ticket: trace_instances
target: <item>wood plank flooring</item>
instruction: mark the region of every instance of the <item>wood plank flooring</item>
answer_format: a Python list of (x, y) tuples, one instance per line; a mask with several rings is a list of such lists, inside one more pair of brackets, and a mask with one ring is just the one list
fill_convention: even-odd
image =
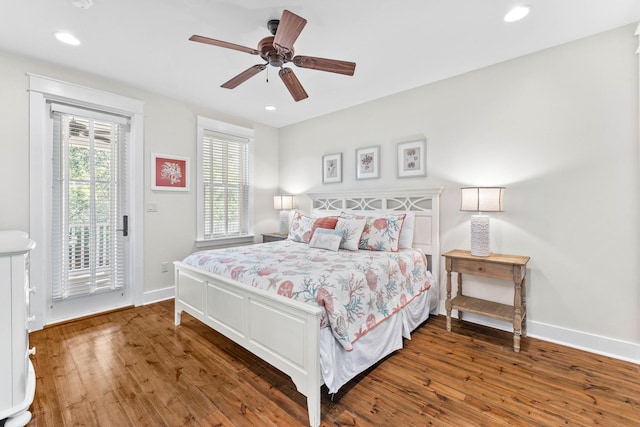
[[(176, 329), (173, 324), (173, 300), (124, 310), (51, 327), (30, 334), (31, 344), (38, 348), (33, 358), (37, 379), (36, 397), (32, 406), (33, 418), (28, 426), (307, 426), (306, 398), (298, 393), (288, 377), (186, 314)], [(454, 321), (452, 333), (445, 332), (445, 317), (435, 316), (415, 331), (412, 340), (405, 342), (405, 348), (393, 354), (348, 384), (332, 399), (324, 389), (322, 401), (322, 426), (640, 426), (640, 366), (529, 338), (523, 339), (521, 354), (512, 351), (512, 334)]]

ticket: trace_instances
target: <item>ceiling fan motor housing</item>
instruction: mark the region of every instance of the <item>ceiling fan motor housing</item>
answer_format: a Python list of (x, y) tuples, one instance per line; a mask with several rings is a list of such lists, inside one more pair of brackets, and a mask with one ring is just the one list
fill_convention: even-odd
[(281, 68), (286, 62), (290, 62), (294, 54), (293, 48), (291, 51), (285, 53), (284, 55), (277, 51), (273, 44), (274, 38), (273, 36), (269, 36), (262, 39), (258, 44), (257, 49), (260, 53), (260, 56), (272, 66), (279, 68)]

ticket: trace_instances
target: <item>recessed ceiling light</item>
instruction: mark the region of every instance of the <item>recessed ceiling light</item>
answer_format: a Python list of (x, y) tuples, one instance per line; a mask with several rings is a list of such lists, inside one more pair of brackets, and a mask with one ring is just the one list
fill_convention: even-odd
[(531, 9), (531, 6), (525, 5), (520, 5), (522, 6), (517, 6), (511, 9), (504, 17), (504, 22), (514, 22), (522, 19), (528, 15)]
[(277, 108), (273, 105), (267, 105), (263, 108), (265, 108), (265, 110), (270, 111), (275, 111)]
[(55, 32), (55, 37), (60, 41), (66, 44), (76, 46), (80, 44), (80, 42), (77, 38), (70, 34), (65, 32), (57, 32), (56, 34)]

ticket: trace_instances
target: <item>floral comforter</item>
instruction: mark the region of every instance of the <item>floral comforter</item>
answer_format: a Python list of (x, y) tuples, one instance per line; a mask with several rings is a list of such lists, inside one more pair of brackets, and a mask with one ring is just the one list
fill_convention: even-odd
[(350, 351), (357, 340), (430, 287), (425, 254), (420, 249), (410, 249), (393, 252), (367, 251), (349, 251), (341, 250), (337, 252), (312, 248), (305, 244), (286, 240), (282, 241), (239, 247), (197, 252), (185, 258), (185, 263), (240, 282), (290, 298), (321, 306), (324, 310), (321, 321), (323, 327), (329, 326), (334, 336), (346, 350)]

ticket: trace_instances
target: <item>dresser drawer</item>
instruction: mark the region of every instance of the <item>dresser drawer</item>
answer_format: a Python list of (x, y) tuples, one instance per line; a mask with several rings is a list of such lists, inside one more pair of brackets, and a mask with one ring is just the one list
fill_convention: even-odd
[(453, 259), (452, 262), (453, 271), (466, 274), (477, 275), (505, 280), (513, 280), (513, 265), (507, 264), (493, 263), (462, 259)]

